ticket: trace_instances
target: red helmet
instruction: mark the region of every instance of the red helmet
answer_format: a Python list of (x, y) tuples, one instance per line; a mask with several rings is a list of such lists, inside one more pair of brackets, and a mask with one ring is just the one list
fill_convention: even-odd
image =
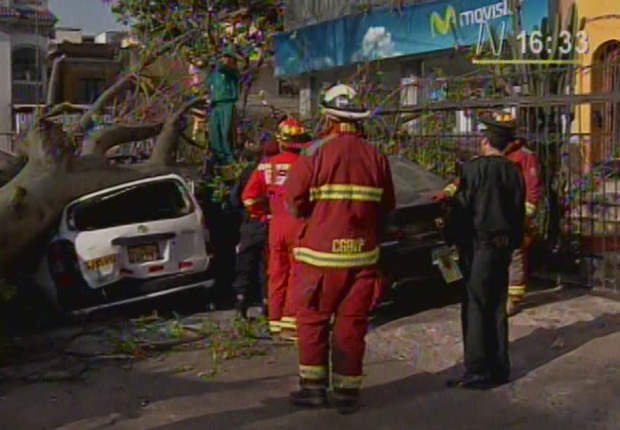
[(312, 140), (311, 136), (307, 128), (302, 123), (295, 119), (290, 118), (284, 120), (278, 124), (276, 135), (276, 138), (283, 150), (300, 150), (306, 147), (308, 143)]

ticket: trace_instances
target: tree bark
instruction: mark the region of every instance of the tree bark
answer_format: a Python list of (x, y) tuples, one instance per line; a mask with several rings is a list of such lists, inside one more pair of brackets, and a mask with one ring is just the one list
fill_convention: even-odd
[(159, 123), (157, 124), (133, 125), (118, 125), (103, 130), (90, 137), (89, 141), (82, 151), (82, 155), (94, 155), (104, 157), (108, 150), (116, 146), (127, 143), (143, 141), (157, 136), (162, 130), (163, 124)]

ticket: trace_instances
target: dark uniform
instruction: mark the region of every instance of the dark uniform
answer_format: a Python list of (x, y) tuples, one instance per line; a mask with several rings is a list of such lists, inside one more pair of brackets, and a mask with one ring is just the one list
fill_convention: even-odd
[(266, 219), (259, 219), (246, 212), (241, 196), (243, 191), (255, 169), (255, 165), (249, 165), (241, 175), (238, 183), (231, 193), (231, 203), (242, 215), (242, 221), (240, 229), (240, 241), (237, 247), (236, 277), (233, 283), (233, 288), (237, 295), (237, 309), (244, 319), (247, 315), (247, 309), (252, 295), (258, 295), (263, 305), (263, 314), (266, 310), (265, 302), (266, 296), (265, 288), (266, 284), (266, 249), (268, 233), (268, 224)]
[(453, 209), (447, 232), (448, 238), (458, 245), (466, 287), (462, 303), (462, 322), (466, 373), (462, 379), (452, 382), (456, 385), (480, 388), (489, 383), (500, 383), (508, 380), (510, 369), (506, 304), (508, 297), (508, 272), (512, 251), (520, 247), (523, 239), (525, 211), (525, 191), (524, 180), (517, 164), (501, 156), (480, 156), (464, 164), (457, 191), (452, 201)]

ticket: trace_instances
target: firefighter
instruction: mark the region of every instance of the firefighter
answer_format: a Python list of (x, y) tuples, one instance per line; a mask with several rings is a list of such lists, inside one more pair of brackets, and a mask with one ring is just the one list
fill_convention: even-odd
[(512, 252), (522, 245), (525, 215), (525, 187), (523, 177), (518, 166), (502, 155), (509, 143), (514, 141), (514, 124), (489, 121), (481, 143), (482, 155), (465, 163), (452, 203), (452, 215), (446, 229), (446, 238), (458, 246), (464, 276), (465, 288), (462, 304), (462, 314), (465, 372), (462, 377), (448, 382), (448, 386), (475, 389), (490, 388), (507, 382), (510, 374), (507, 311), (509, 266)]
[(262, 169), (256, 171), (243, 193), (243, 202), (250, 213), (260, 213), (265, 210), (267, 200), (271, 216), (269, 232), (268, 285), (268, 313), (270, 332), (275, 336), (289, 340), (295, 340), (296, 336), (295, 312), (290, 291), (295, 270), (292, 245), (303, 222), (290, 215), (285, 206), (285, 194), (284, 183), (291, 167), (297, 160), (300, 152), (311, 139), (309, 132), (300, 122), (294, 119), (284, 119), (277, 127), (276, 139), (281, 152), (264, 164)]
[[(286, 186), (289, 209), (295, 216), (307, 219), (294, 252), (296, 260), (301, 263), (301, 281), (296, 290), (299, 360), (300, 389), (291, 394), (291, 401), (298, 406), (322, 406), (326, 404), (326, 393), (331, 375), (334, 403), (342, 414), (357, 410), (363, 371), (362, 367), (369, 314), (378, 303), (386, 286), (379, 277), (377, 265), (379, 256), (380, 230), (386, 216), (396, 205), (391, 173), (387, 158), (364, 140), (360, 122), (371, 115), (358, 100), (355, 90), (345, 85), (336, 85), (325, 91), (320, 108), (330, 132), (310, 146), (291, 171)], [(330, 320), (334, 318), (330, 348)], [(332, 369), (328, 368), (331, 350)]]
[[(262, 315), (267, 316), (267, 297), (265, 293), (266, 279), (266, 260), (265, 256), (267, 248), (268, 221), (269, 215), (266, 211), (260, 213), (256, 211), (250, 213), (245, 210), (241, 195), (256, 167), (255, 152), (246, 149), (241, 157), (250, 163), (241, 175), (238, 183), (231, 192), (231, 202), (234, 208), (242, 213), (242, 223), (240, 229), (240, 241), (237, 247), (236, 277), (232, 287), (236, 293), (236, 309), (240, 317), (246, 319), (251, 293), (259, 292), (262, 300)], [(259, 170), (263, 168), (271, 157), (279, 153), (277, 144), (268, 141), (263, 147), (263, 157), (258, 166)]]
[(542, 180), (540, 172), (540, 164), (538, 158), (525, 144), (525, 139), (517, 138), (513, 143), (509, 144), (505, 151), (506, 157), (519, 165), (525, 181), (526, 193), (526, 221), (525, 238), (521, 247), (515, 250), (512, 256), (510, 267), (510, 275), (508, 309), (508, 315), (511, 316), (519, 312), (521, 304), (526, 292), (528, 276), (528, 264), (529, 252), (534, 240), (536, 232), (536, 217), (542, 194)]

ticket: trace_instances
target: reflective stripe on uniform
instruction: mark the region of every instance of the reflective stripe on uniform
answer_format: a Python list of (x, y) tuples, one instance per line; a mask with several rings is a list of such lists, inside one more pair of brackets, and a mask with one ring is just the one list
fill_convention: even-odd
[(510, 285), (509, 288), (509, 296), (512, 298), (522, 298), (525, 296), (526, 290), (526, 285)]
[(332, 387), (335, 389), (358, 389), (361, 388), (363, 376), (349, 376), (341, 375), (333, 372), (332, 379)]
[(283, 317), (279, 322), (281, 328), (292, 329), (290, 330), (295, 330), (297, 329), (296, 320), (293, 318)]
[(456, 184), (452, 183), (450, 184), (444, 188), (444, 192), (448, 195), (450, 196), (454, 196), (458, 190), (458, 188)]
[(536, 205), (533, 204), (529, 202), (526, 202), (525, 206), (526, 214), (529, 217), (531, 217), (535, 215), (537, 209)]
[(246, 207), (252, 206), (259, 202), (255, 199), (246, 199), (244, 200), (243, 201), (243, 205)]
[(299, 365), (299, 376), (303, 379), (308, 380), (319, 381), (327, 379), (328, 375), (328, 370), (327, 366), (323, 365)]
[(370, 251), (359, 253), (331, 253), (315, 251), (308, 248), (299, 247), (294, 249), (294, 256), (296, 260), (310, 265), (319, 267), (342, 268), (347, 268), (373, 265), (377, 263), (379, 258), (379, 248)]
[(279, 321), (269, 321), (269, 328), (270, 332), (274, 333), (278, 333), (281, 332), (282, 328), (282, 327)]
[(380, 202), (383, 194), (383, 188), (356, 185), (346, 184), (327, 184), (319, 187), (310, 188), (310, 201), (323, 200), (350, 200), (359, 201)]
[(296, 318), (292, 317), (282, 317), (281, 321), (280, 319), (280, 324), (284, 327), (290, 327), (296, 329)]

